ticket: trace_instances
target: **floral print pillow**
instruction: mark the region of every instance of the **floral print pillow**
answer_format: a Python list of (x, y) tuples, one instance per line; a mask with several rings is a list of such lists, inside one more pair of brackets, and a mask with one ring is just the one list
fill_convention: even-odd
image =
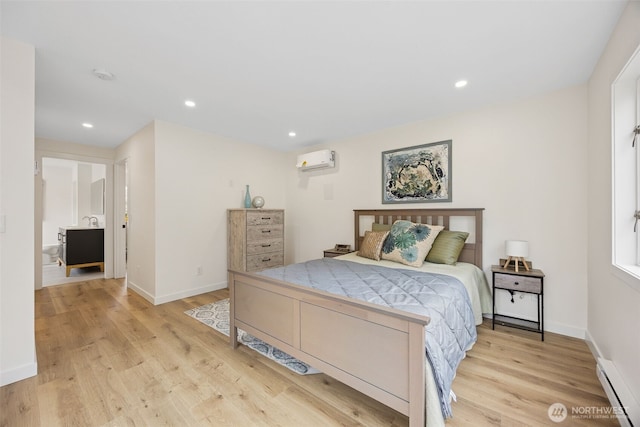
[(397, 220), (393, 225), (382, 247), (382, 259), (384, 259), (416, 267), (421, 267), (437, 236), (444, 227), (438, 226), (414, 223), (406, 220)]

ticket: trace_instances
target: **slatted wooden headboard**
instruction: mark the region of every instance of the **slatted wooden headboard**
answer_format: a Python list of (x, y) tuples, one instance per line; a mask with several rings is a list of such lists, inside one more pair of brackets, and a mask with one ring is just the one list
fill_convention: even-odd
[(401, 219), (419, 223), (434, 225), (441, 225), (450, 230), (450, 224), (454, 218), (465, 217), (470, 220), (472, 229), (456, 229), (452, 231), (465, 231), (470, 233), (470, 237), (464, 247), (458, 261), (472, 263), (482, 269), (482, 242), (483, 208), (452, 208), (450, 209), (388, 209), (354, 210), (355, 249), (358, 250), (364, 237), (364, 232), (360, 227), (371, 223), (390, 224)]

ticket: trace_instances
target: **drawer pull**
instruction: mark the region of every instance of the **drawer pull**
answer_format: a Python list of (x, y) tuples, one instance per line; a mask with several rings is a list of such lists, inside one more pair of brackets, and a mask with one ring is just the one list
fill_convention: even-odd
[(267, 262), (271, 261), (271, 258), (266, 258), (261, 260), (263, 261), (261, 262)]
[(519, 285), (519, 282), (515, 281), (517, 282), (514, 282), (514, 285), (517, 285), (515, 286)]
[(262, 244), (261, 246), (264, 248), (271, 247), (271, 244)]
[(270, 217), (263, 217), (260, 219), (265, 220), (269, 220), (272, 218)]
[(262, 233), (269, 233), (272, 231), (270, 230), (262, 230)]

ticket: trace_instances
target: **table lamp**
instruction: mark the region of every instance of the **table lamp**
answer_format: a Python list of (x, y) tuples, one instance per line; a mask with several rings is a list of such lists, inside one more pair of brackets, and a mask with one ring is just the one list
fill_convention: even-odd
[(506, 269), (510, 262), (513, 260), (515, 264), (515, 271), (518, 272), (519, 270), (519, 262), (523, 263), (526, 270), (528, 271), (530, 270), (528, 265), (524, 258), (528, 256), (529, 250), (529, 246), (527, 241), (513, 240), (507, 240), (505, 243), (505, 251), (508, 258), (503, 267)]

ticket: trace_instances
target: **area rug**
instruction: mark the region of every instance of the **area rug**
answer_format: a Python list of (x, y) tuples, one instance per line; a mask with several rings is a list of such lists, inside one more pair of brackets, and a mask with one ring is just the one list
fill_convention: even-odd
[[(268, 344), (238, 328), (238, 341), (246, 346), (275, 361), (285, 367), (301, 375), (315, 374), (321, 372), (306, 364)], [(186, 314), (206, 325), (211, 327), (229, 337), (229, 299), (226, 299), (185, 311)]]

